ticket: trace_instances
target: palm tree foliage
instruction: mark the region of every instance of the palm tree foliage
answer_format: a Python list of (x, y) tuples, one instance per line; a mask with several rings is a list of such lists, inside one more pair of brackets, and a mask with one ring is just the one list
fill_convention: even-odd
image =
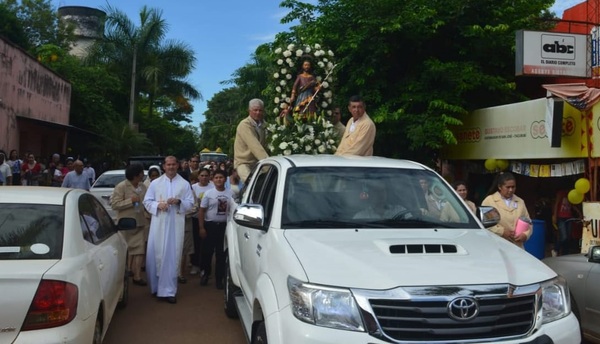
[[(60, 22), (50, 0), (0, 0), (0, 33), (36, 56), (39, 61), (71, 82), (72, 90), (70, 124), (81, 129), (69, 135), (68, 149), (70, 154), (80, 152), (94, 161), (106, 160), (111, 165), (120, 166), (130, 155), (149, 154), (177, 154), (185, 157), (198, 150), (198, 129), (183, 125), (179, 122), (190, 122), (190, 115), (193, 111), (191, 100), (200, 99), (201, 95), (186, 79), (195, 67), (194, 51), (184, 42), (165, 39), (169, 24), (162, 18), (162, 11), (144, 7), (139, 12), (139, 27), (117, 8), (109, 6), (105, 10), (107, 18), (103, 40), (92, 47), (84, 62), (69, 54), (70, 34), (72, 27), (68, 22)], [(136, 87), (136, 113), (140, 131), (132, 130), (127, 124), (127, 118), (133, 70)]]
[[(122, 11), (109, 5), (105, 9), (107, 16), (104, 39), (94, 45), (88, 58), (88, 63), (103, 63), (108, 65), (113, 73), (118, 76), (123, 83), (129, 83), (134, 99), (129, 99), (135, 103), (142, 94), (148, 98), (148, 105), (147, 110), (151, 115), (156, 111), (155, 100), (166, 96), (177, 110), (172, 112), (159, 114), (167, 117), (172, 122), (191, 121), (189, 117), (193, 110), (190, 100), (201, 99), (201, 94), (185, 79), (195, 67), (195, 61), (194, 51), (186, 44), (179, 41), (165, 39), (168, 28), (168, 24), (162, 16), (161, 10), (144, 6), (139, 12), (139, 27)], [(146, 123), (140, 122), (141, 131)]]

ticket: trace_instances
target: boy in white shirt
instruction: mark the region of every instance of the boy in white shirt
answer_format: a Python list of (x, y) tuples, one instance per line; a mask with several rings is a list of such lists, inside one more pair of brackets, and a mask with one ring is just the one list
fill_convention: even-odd
[(211, 265), (213, 253), (216, 257), (215, 269), (216, 285), (217, 289), (223, 289), (224, 285), (225, 271), (225, 254), (223, 246), (227, 218), (230, 206), (233, 202), (233, 192), (229, 189), (225, 189), (226, 173), (221, 170), (215, 170), (213, 178), (214, 189), (206, 190), (200, 204), (200, 208), (198, 216), (200, 237), (202, 238), (202, 246), (200, 263), (200, 267), (202, 272), (201, 285), (207, 285), (211, 270)]

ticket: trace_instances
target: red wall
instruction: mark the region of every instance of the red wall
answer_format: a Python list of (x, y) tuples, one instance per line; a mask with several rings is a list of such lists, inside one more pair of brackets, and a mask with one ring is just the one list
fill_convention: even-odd
[[(69, 125), (69, 117), (71, 93), (71, 87), (70, 83), (42, 65), (34, 58), (21, 49), (0, 37), (0, 148), (7, 152), (13, 149), (17, 149), (21, 155), (23, 150), (28, 150), (36, 155), (45, 154), (48, 148), (64, 150), (66, 139), (66, 128), (59, 133), (53, 132), (51, 143), (43, 138), (51, 128), (44, 128), (43, 122), (39, 122), (35, 125), (26, 125), (22, 123), (23, 118), (53, 123), (60, 127)], [(20, 137), (20, 132), (29, 137), (25, 143)], [(30, 139), (34, 137), (39, 139)]]

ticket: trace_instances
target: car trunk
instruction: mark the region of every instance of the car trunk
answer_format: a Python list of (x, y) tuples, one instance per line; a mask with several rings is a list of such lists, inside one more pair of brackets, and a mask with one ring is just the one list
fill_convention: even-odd
[(0, 313), (0, 343), (10, 343), (14, 341), (21, 328), (39, 284), (42, 277), (58, 260), (3, 260), (0, 275), (0, 305), (2, 305), (2, 310)]

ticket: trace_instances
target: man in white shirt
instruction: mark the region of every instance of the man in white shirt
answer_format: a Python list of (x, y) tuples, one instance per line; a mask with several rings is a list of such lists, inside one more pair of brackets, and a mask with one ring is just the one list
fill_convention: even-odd
[(6, 162), (6, 158), (4, 153), (0, 151), (0, 173), (2, 177), (0, 177), (3, 181), (0, 185), (12, 185), (12, 172), (10, 167)]

